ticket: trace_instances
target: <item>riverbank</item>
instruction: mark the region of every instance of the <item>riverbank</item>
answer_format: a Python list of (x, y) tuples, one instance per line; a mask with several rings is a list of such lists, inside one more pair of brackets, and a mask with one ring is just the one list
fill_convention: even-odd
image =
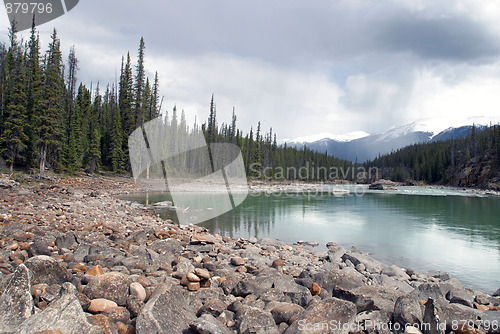
[[(438, 333), (423, 326), (438, 321), (447, 332), (465, 333), (498, 332), (500, 310), (500, 298), (468, 289), (446, 273), (436, 272), (420, 273), (379, 262), (354, 248), (348, 250), (330, 242), (327, 251), (316, 252), (303, 245), (290, 245), (271, 239), (233, 239), (216, 235), (199, 226), (179, 226), (161, 219), (139, 204), (118, 200), (114, 195), (138, 192), (131, 179), (83, 176), (76, 178), (55, 178), (41, 181), (27, 178), (20, 183), (3, 178), (0, 182), (0, 333), (32, 333), (44, 330), (65, 333), (245, 333), (369, 333), (394, 331), (408, 324), (416, 324), (426, 333)], [(468, 321), (467, 326), (457, 326), (458, 321)], [(417, 333), (417, 328), (408, 328), (407, 332)]]

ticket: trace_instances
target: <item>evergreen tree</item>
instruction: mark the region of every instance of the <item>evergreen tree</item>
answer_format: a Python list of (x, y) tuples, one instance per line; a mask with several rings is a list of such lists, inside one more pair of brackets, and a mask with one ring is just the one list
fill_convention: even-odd
[(6, 75), (5, 79), (8, 92), (5, 98), (5, 118), (3, 122), (3, 130), (0, 139), (2, 143), (2, 151), (6, 157), (6, 161), (10, 166), (10, 172), (13, 172), (13, 167), (21, 152), (26, 146), (28, 139), (26, 132), (26, 105), (25, 76), (22, 63), (23, 57), (21, 47), (17, 39), (16, 25), (13, 22), (10, 32), (11, 45), (7, 54), (6, 61)]
[(144, 63), (145, 49), (145, 45), (143, 37), (141, 37), (140, 42), (138, 53), (138, 59), (136, 67), (135, 86), (135, 127), (140, 127), (144, 122), (144, 107), (143, 109), (145, 90), (145, 79), (146, 79)]
[(155, 72), (155, 76), (152, 90), (150, 106), (151, 104), (149, 119), (153, 119), (159, 116), (160, 111), (159, 100), (159, 83), (158, 72)]
[(39, 115), (43, 107), (41, 98), (42, 96), (42, 69), (40, 65), (40, 52), (39, 37), (36, 31), (34, 19), (33, 20), (30, 39), (28, 44), (27, 75), (28, 84), (27, 85), (27, 120), (28, 124), (27, 131), (28, 141), (26, 151), (27, 168), (31, 168), (35, 164), (37, 147), (36, 149), (36, 137), (35, 120), (37, 115)]
[(99, 84), (98, 83), (96, 90), (94, 99), (92, 107), (92, 112), (90, 117), (89, 138), (89, 173), (95, 173), (100, 166), (101, 154), (101, 142), (100, 123), (102, 107), (102, 97), (100, 94)]
[(82, 167), (82, 159), (84, 151), (84, 146), (85, 142), (82, 127), (82, 121), (83, 115), (88, 113), (88, 109), (90, 105), (90, 94), (84, 85), (80, 84), (75, 101), (75, 106), (74, 108), (70, 126), (71, 130), (69, 137), (68, 160), (68, 168), (71, 172)]
[(43, 176), (47, 164), (51, 165), (55, 167), (61, 152), (60, 152), (63, 134), (64, 106), (64, 82), (62, 70), (62, 57), (60, 49), (60, 40), (58, 39), (56, 30), (54, 29), (44, 63), (45, 71), (43, 80), (42, 109), (37, 117), (37, 128), (40, 168), (40, 176)]
[(122, 124), (119, 106), (115, 106), (113, 113), (113, 120), (111, 134), (111, 146), (110, 150), (112, 171), (117, 172), (121, 172), (124, 167), (124, 155), (122, 147), (123, 139), (123, 135)]
[(130, 54), (128, 53), (125, 65), (122, 58), (122, 66), (120, 78), (119, 91), (119, 107), (121, 111), (122, 119), (122, 127), (126, 135), (126, 136), (130, 135), (135, 128), (135, 118), (133, 112), (133, 102), (134, 94), (132, 70)]

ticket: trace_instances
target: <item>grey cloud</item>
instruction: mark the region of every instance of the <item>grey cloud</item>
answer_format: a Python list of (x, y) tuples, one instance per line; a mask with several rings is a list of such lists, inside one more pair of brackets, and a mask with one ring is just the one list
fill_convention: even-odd
[(378, 37), (381, 47), (394, 52), (409, 52), (425, 59), (471, 62), (479, 62), (500, 56), (500, 47), (498, 36), (494, 36), (485, 26), (478, 22), (474, 22), (466, 18), (445, 18), (421, 19), (412, 17), (396, 18), (388, 22), (381, 23)]

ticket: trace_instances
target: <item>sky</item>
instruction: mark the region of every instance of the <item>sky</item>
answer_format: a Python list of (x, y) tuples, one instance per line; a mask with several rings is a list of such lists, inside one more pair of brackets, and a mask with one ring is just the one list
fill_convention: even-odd
[[(47, 47), (52, 29), (57, 28), (65, 59), (71, 46), (75, 46), (80, 68), (78, 79), (87, 85), (114, 83), (120, 71), (121, 57), (129, 52), (135, 64), (140, 37), (144, 37), (146, 45), (146, 69), (151, 80), (157, 70), (159, 75), (163, 110), (171, 111), (174, 105), (204, 120), (208, 117), (211, 94), (215, 95), (219, 123), (230, 123), (233, 106), (236, 110), (238, 127), (246, 132), (260, 121), (265, 132), (271, 127), (281, 140), (324, 133), (340, 135), (355, 131), (376, 132), (424, 118), (438, 116), (453, 119), (474, 116), (498, 116), (500, 112), (500, 2), (488, 0), (280, 0), (211, 0), (132, 1), (128, 0), (82, 0), (75, 8), (63, 16), (38, 27), (44, 51)], [(0, 40), (7, 41), (8, 18), (5, 9), (0, 8)], [(20, 34), (26, 38), (30, 35), (26, 31)]]

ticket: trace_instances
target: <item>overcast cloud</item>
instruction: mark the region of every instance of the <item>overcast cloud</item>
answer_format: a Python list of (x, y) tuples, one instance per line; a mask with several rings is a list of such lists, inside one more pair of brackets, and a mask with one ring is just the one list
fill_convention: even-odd
[[(500, 114), (500, 2), (484, 0), (383, 0), (233, 1), (212, 0), (171, 1), (83, 0), (72, 11), (62, 17), (39, 27), (43, 45), (46, 49), (52, 27), (58, 30), (66, 57), (70, 46), (75, 44), (80, 64), (79, 79), (89, 84), (113, 82), (119, 73), (121, 56), (130, 51), (135, 62), (139, 38), (144, 35), (146, 43), (146, 67), (151, 78), (157, 69), (160, 76), (161, 93), (165, 96), (164, 109), (171, 109), (175, 103), (179, 108), (196, 113), (204, 120), (207, 116), (211, 93), (215, 93), (219, 122), (229, 122), (232, 106), (236, 107), (239, 126), (247, 131), (261, 121), (265, 129), (272, 126), (281, 139), (298, 137), (323, 132), (339, 134), (360, 130), (374, 132), (429, 116), (465, 117), (479, 115), (490, 116)], [(8, 18), (3, 9), (0, 18), (2, 39), (7, 41)]]

